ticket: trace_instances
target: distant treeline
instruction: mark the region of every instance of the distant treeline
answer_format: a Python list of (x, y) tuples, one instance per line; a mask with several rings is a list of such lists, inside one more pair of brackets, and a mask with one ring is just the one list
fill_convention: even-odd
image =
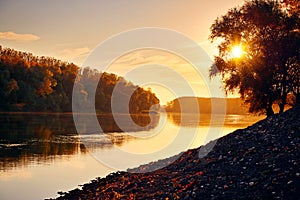
[[(248, 108), (244, 106), (242, 100), (239, 98), (211, 98), (189, 97), (181, 97), (175, 99), (171, 101), (166, 105), (165, 109), (167, 112), (182, 113), (208, 113), (215, 112), (213, 113), (239, 114), (247, 114), (248, 112), (247, 113)], [(212, 110), (212, 105), (214, 108), (213, 112)]]
[[(130, 98), (129, 105), (119, 105), (118, 112), (123, 112), (125, 106), (129, 107), (130, 113), (138, 113), (144, 110), (155, 109), (159, 109), (159, 106), (153, 107), (152, 106), (159, 103), (159, 99), (152, 93), (150, 89), (146, 90), (127, 81), (123, 78), (116, 75), (88, 68), (80, 68), (72, 63), (65, 62), (49, 57), (38, 57), (30, 53), (18, 51), (0, 46), (0, 111), (44, 111), (63, 112), (72, 111), (72, 94), (74, 84), (76, 80), (76, 87), (74, 91), (81, 100), (80, 105), (89, 108), (94, 106), (98, 112), (108, 113), (111, 112), (111, 103), (113, 91), (117, 98)], [(94, 93), (93, 85), (97, 87)], [(118, 85), (116, 91), (113, 89)]]

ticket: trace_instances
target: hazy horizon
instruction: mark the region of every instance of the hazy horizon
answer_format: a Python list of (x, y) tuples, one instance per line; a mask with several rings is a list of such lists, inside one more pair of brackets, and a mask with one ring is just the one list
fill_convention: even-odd
[[(0, 42), (2, 46), (32, 53), (38, 56), (48, 56), (76, 64), (82, 67), (89, 54), (91, 54), (98, 44), (119, 33), (137, 28), (152, 27), (163, 28), (178, 32), (193, 40), (204, 49), (210, 59), (205, 60), (201, 68), (205, 72), (202, 76), (208, 76), (208, 70), (212, 63), (212, 58), (216, 51), (216, 47), (208, 41), (209, 27), (218, 16), (226, 13), (228, 9), (242, 3), (242, 0), (220, 1), (192, 1), (188, 3), (180, 1), (156, 1), (146, 2), (134, 1), (110, 2), (92, 0), (88, 4), (77, 0), (71, 2), (65, 1), (45, 1), (41, 2), (36, 0), (22, 1), (4, 1), (0, 2)], [(144, 84), (143, 81), (148, 74), (143, 72), (136, 76), (125, 74), (131, 71), (133, 66), (147, 65), (152, 63), (163, 65), (178, 73), (191, 87), (195, 96), (211, 96), (210, 92), (205, 88), (205, 84), (210, 84), (219, 94), (224, 94), (220, 79), (217, 78), (208, 83), (203, 82), (203, 78), (196, 75), (193, 71), (193, 66), (177, 56), (156, 51), (137, 51), (133, 51), (123, 55), (115, 60), (108, 68), (107, 71), (123, 76), (135, 84), (150, 87), (157, 95), (163, 104), (175, 97), (192, 94), (183, 89), (179, 94), (173, 94), (172, 90), (152, 83)], [(159, 74), (159, 78), (168, 81), (173, 84), (177, 81), (176, 87), (181, 87), (182, 83), (178, 79), (174, 80), (165, 70), (160, 69), (154, 72)]]

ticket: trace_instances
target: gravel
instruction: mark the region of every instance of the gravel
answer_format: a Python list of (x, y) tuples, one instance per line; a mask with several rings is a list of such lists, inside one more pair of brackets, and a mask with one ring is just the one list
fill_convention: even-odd
[[(213, 149), (204, 158), (199, 158), (199, 153), (210, 146), (203, 146), (183, 152), (181, 157), (173, 162), (172, 158), (167, 159), (141, 166), (126, 172), (116, 172), (111, 174), (104, 178), (97, 178), (89, 183), (83, 185), (81, 189), (77, 189), (67, 192), (59, 192), (60, 196), (56, 199), (130, 199), (246, 199), (300, 199), (300, 165), (299, 160), (300, 156), (299, 152), (300, 146), (300, 106), (297, 106), (280, 115), (276, 115), (265, 119), (243, 130), (240, 129), (219, 139)], [(156, 171), (141, 173), (133, 173), (133, 171), (150, 171), (154, 169), (158, 169)], [(159, 169), (166, 161), (171, 164), (163, 168)]]

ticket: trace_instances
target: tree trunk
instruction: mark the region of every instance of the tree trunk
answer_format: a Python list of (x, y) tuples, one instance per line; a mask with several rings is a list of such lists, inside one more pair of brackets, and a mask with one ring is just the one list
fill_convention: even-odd
[(273, 112), (272, 104), (269, 104), (267, 107), (266, 111), (267, 117), (271, 117), (270, 116), (274, 115), (274, 110)]
[(280, 111), (279, 109), (279, 113), (283, 113), (284, 112), (284, 108), (285, 104), (281, 103), (279, 105)]
[(280, 107), (279, 113), (283, 113), (284, 112), (284, 108), (286, 104), (287, 95), (288, 91), (287, 82), (287, 70), (285, 67), (284, 70), (285, 68), (284, 72), (284, 76), (282, 82), (281, 100), (281, 102), (279, 104), (279, 109)]
[(286, 104), (286, 102), (287, 94), (285, 93), (282, 98), (282, 102), (280, 103), (279, 104), (279, 109), (280, 107), (279, 113), (283, 113), (284, 112), (284, 108)]

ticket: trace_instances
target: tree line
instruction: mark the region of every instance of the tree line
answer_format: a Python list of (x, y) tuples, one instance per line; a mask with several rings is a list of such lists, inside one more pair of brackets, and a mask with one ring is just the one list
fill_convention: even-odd
[[(99, 71), (88, 67), (84, 68), (80, 68), (75, 64), (66, 62), (53, 58), (43, 56), (39, 57), (27, 52), (23, 52), (8, 48), (0, 47), (0, 111), (36, 111), (67, 112), (72, 111), (72, 95), (74, 84), (77, 87), (73, 91), (82, 97), (82, 106), (90, 107), (95, 106), (96, 110), (101, 113), (110, 113), (113, 94), (128, 98), (130, 98), (129, 105), (122, 105), (118, 111), (124, 111), (124, 106), (129, 107), (130, 113), (138, 113), (143, 110), (158, 109), (159, 100), (151, 90), (137, 86), (121, 77), (114, 74)], [(96, 85), (96, 92), (93, 91), (92, 85)], [(116, 91), (113, 89), (118, 85)]]

